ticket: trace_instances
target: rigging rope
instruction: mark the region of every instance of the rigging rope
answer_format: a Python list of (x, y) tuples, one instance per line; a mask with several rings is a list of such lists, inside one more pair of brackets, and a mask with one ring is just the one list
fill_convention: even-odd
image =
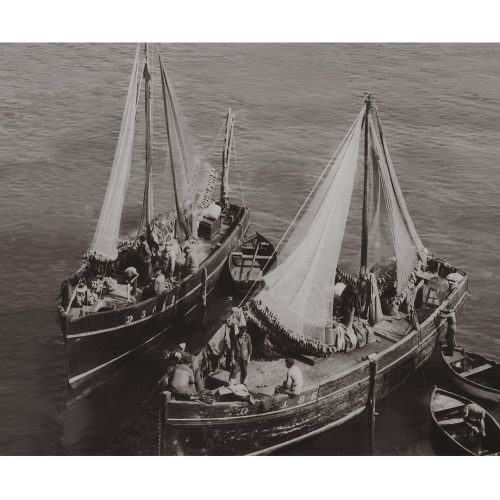
[[(357, 123), (361, 116), (365, 111), (364, 106), (356, 117), (348, 131), (327, 164), (324, 168), (313, 187), (299, 209), (299, 210), (291, 222), (280, 240), (276, 246), (271, 257), (277, 254), (278, 250), (282, 244), (290, 230), (306, 206), (318, 186), (327, 173), (329, 168), (334, 161), (346, 142), (351, 139), (351, 135)], [(242, 307), (242, 306), (253, 292), (262, 277), (265, 266), (260, 272), (258, 276), (241, 302), (240, 302), (238, 307)]]

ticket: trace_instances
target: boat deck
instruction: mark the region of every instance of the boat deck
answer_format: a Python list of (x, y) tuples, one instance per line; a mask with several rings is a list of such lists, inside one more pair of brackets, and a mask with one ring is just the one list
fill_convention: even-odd
[[(119, 309), (142, 300), (142, 294), (143, 288), (137, 286), (137, 290), (134, 301), (129, 299), (128, 294), (127, 284), (122, 281), (118, 283), (115, 290), (110, 293), (103, 294), (100, 299), (96, 304), (80, 307), (71, 307), (69, 314), (70, 318), (73, 320), (84, 315), (96, 313), (101, 310), (112, 309)], [(209, 240), (200, 238), (197, 244), (191, 244), (192, 251), (196, 259), (201, 265), (213, 252), (222, 242), (229, 227), (225, 224), (221, 224), (220, 231)], [(177, 260), (177, 267), (181, 270), (184, 262), (184, 256), (180, 253)]]
[[(386, 318), (374, 328), (376, 341), (348, 352), (338, 352), (329, 357), (321, 359), (315, 358), (313, 367), (297, 358), (296, 363), (302, 373), (304, 380), (304, 388), (317, 386), (321, 379), (331, 378), (333, 374), (340, 373), (364, 361), (371, 353), (378, 353), (386, 349), (409, 332), (409, 323), (403, 315), (400, 319)], [(287, 370), (283, 358), (267, 359), (257, 358), (250, 361), (247, 383), (248, 390), (254, 395), (261, 394), (272, 396), (276, 387), (284, 382)], [(221, 370), (216, 377), (220, 380), (227, 381), (229, 373)]]

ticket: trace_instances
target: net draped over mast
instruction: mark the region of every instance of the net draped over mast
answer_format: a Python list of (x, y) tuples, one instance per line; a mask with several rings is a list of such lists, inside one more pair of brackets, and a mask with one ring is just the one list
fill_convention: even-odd
[[(161, 153), (167, 155), (165, 164), (171, 176), (170, 182), (173, 186), (176, 209), (155, 215), (153, 209), (153, 176), (152, 161), (154, 145), (153, 140), (153, 68), (147, 43), (144, 48), (144, 58), (141, 63), (140, 56), (141, 44), (138, 44), (136, 52), (117, 144), (106, 193), (93, 239), (85, 257), (103, 262), (113, 261), (117, 259), (119, 250), (134, 241), (132, 236), (125, 236), (125, 246), (119, 238), (122, 215), (131, 174), (132, 162), (138, 163), (138, 159), (133, 156), (135, 134), (140, 133), (137, 123), (137, 113), (140, 102), (140, 92), (142, 80), (144, 80), (145, 128), (145, 182), (143, 194), (142, 209), (135, 238), (145, 232), (158, 244), (167, 239), (175, 232), (180, 244), (190, 239), (196, 232), (195, 222), (200, 212), (210, 204), (217, 179), (217, 173), (207, 161), (201, 161), (191, 141), (191, 137), (180, 112), (172, 83), (168, 80), (165, 68), (159, 55), (159, 76), (157, 80), (163, 97), (162, 107), (165, 115), (165, 120), (157, 135), (162, 135), (163, 141), (159, 141)], [(166, 170), (156, 167), (156, 173), (163, 175)], [(157, 160), (156, 164), (164, 163)]]
[(114, 261), (118, 255), (117, 249), (121, 218), (130, 175), (134, 138), (136, 114), (138, 105), (139, 84), (142, 76), (141, 66), (139, 62), (139, 45), (136, 52), (123, 116), (117, 146), (115, 153), (109, 181), (94, 237), (86, 256), (102, 261)]
[(322, 177), (322, 183), (311, 198), (307, 211), (295, 227), (291, 236), (284, 246), (281, 253), (288, 255), (277, 268), (264, 276), (265, 288), (255, 297), (262, 305), (270, 309), (279, 319), (285, 327), (295, 332), (323, 341), (325, 340), (325, 327), (331, 316), (335, 277), (354, 181), (359, 151), (363, 113), (361, 112), (346, 136), (336, 157)]
[[(388, 218), (397, 265), (397, 294), (402, 293), (408, 284), (409, 278), (416, 266), (418, 259), (425, 261), (427, 252), (418, 235), (408, 211), (388, 150), (377, 114), (375, 119), (372, 113), (368, 119), (370, 139), (372, 148), (373, 184), (371, 192), (378, 193), (379, 199), (382, 190)], [(372, 233), (376, 226), (374, 218)]]
[[(367, 247), (367, 270), (390, 259), (395, 259), (397, 268), (397, 293), (401, 294), (409, 284), (409, 278), (416, 268), (418, 260), (425, 261), (427, 253), (416, 231), (407, 209), (385, 141), (375, 105), (366, 105), (360, 112), (290, 227), (291, 233), (280, 251), (281, 263), (263, 278), (264, 286), (250, 303), (248, 311), (255, 324), (268, 332), (278, 331), (277, 336), (297, 347), (310, 353), (328, 355), (329, 351), (325, 343), (332, 319), (335, 279), (351, 201), (356, 173), (361, 139), (361, 130), (364, 125), (366, 142), (365, 157), (365, 195), (367, 232), (363, 230), (362, 243)], [(380, 243), (383, 239), (390, 243), (390, 249)], [(305, 337), (311, 339), (313, 343), (304, 342)], [(370, 279), (376, 284), (373, 274)], [(369, 104), (372, 98), (368, 96)]]

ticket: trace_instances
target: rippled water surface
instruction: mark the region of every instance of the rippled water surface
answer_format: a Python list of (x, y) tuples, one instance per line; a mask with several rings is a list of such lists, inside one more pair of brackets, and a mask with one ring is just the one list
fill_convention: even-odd
[[(500, 179), (500, 45), (229, 45), (161, 45), (161, 49), (188, 123), (202, 151), (210, 149), (228, 106), (237, 112), (236, 151), (245, 200), (253, 212), (253, 226), (276, 243), (361, 106), (364, 91), (376, 94), (385, 132), (410, 212), (425, 246), (471, 274), (471, 294), (459, 323), (459, 341), (474, 349), (500, 357), (498, 290)], [(133, 45), (0, 44), (0, 214), (1, 285), (0, 290), (1, 369), (0, 388), (0, 452), (6, 454), (155, 454), (157, 434), (155, 385), (162, 371), (159, 348), (202, 329), (197, 318), (127, 366), (92, 391), (69, 391), (66, 385), (64, 349), (55, 311), (60, 280), (75, 269), (93, 234), (113, 156), (134, 50)], [(375, 452), (381, 454), (433, 454), (439, 452), (429, 427), (428, 398), (433, 385), (443, 375), (428, 367), (379, 405)], [(344, 426), (286, 452), (297, 454), (364, 454), (370, 452), (364, 414)], [(138, 167), (131, 181), (131, 202), (125, 210), (124, 225), (131, 229), (139, 206), (141, 171)], [(209, 322), (214, 323), (229, 302), (221, 291), (213, 299)], [(233, 170), (234, 197), (239, 193), (238, 176)]]

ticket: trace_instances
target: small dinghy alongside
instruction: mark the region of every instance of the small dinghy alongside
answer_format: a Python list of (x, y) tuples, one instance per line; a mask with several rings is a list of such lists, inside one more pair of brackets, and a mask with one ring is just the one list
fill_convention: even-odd
[(466, 351), (464, 348), (456, 348), (452, 356), (447, 349), (445, 344), (441, 344), (441, 359), (454, 383), (466, 393), (489, 401), (500, 402), (500, 365), (495, 361), (478, 354)]
[(257, 232), (244, 240), (241, 245), (231, 253), (228, 261), (228, 265), (231, 282), (236, 290), (241, 293), (246, 293), (253, 288), (256, 283), (260, 282), (262, 278), (276, 263), (276, 254), (274, 246), (262, 235)]
[(470, 427), (464, 419), (464, 408), (473, 402), (465, 397), (457, 395), (439, 388), (435, 387), (430, 400), (430, 411), (437, 428), (449, 444), (462, 454), (471, 455), (496, 455), (500, 454), (500, 426), (492, 416), (487, 412), (485, 412), (485, 437), (479, 441), (479, 438), (471, 433)]

